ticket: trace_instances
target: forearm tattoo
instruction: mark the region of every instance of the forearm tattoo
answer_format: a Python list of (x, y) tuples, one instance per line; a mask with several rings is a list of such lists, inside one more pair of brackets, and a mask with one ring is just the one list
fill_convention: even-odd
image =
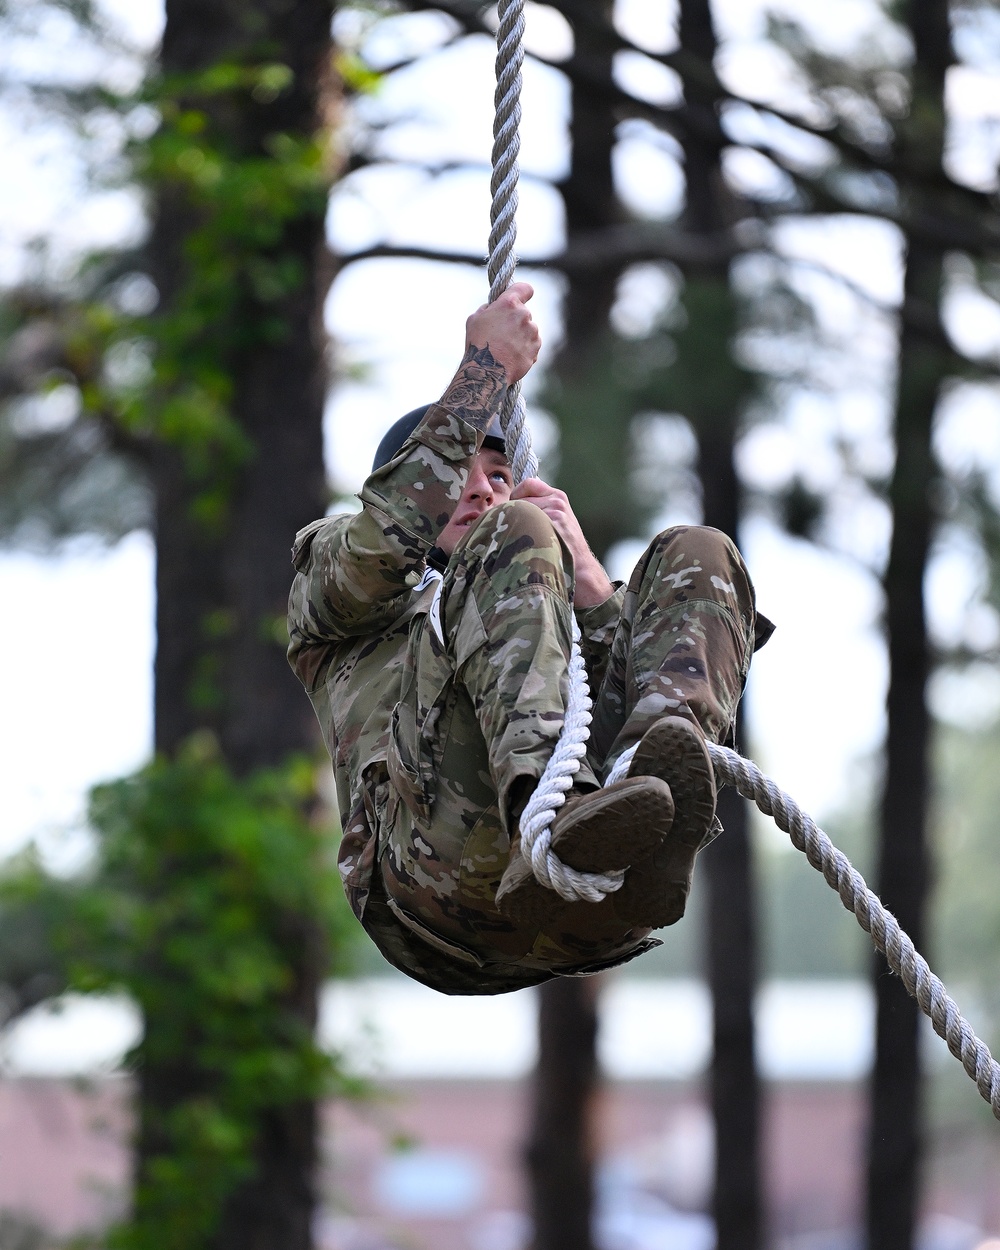
[(493, 357), (488, 345), (481, 347), (471, 345), (467, 350), (459, 369), (441, 400), (441, 404), (481, 431), (485, 432), (507, 389), (505, 369)]

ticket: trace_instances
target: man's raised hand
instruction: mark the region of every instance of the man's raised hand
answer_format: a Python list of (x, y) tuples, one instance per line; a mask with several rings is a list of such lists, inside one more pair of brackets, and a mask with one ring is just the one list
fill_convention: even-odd
[(574, 564), (574, 604), (581, 608), (591, 607), (604, 602), (614, 593), (614, 588), (603, 567), (592, 552), (576, 516), (565, 493), (537, 478), (527, 478), (514, 488), (511, 497), (532, 503), (545, 513), (573, 556)]
[(540, 334), (526, 305), (535, 292), (527, 282), (515, 282), (492, 304), (482, 306), (468, 318), (466, 325), (466, 354), (488, 352), (504, 369), (508, 386), (525, 376), (537, 359), (541, 344)]

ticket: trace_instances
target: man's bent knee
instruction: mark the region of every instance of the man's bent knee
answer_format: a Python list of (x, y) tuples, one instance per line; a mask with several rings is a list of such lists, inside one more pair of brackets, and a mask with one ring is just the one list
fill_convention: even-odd
[(550, 520), (542, 510), (528, 501), (513, 500), (486, 510), (470, 527), (468, 534), (462, 542), (461, 547), (484, 558), (499, 549), (513, 546), (520, 550), (534, 547), (556, 551), (560, 548), (560, 541)]
[(538, 507), (526, 501), (511, 501), (488, 510), (470, 528), (470, 532), (457, 549), (453, 561), (493, 583), (525, 587), (533, 584), (550, 587), (568, 600), (573, 576), (572, 557), (547, 516)]
[(743, 561), (733, 540), (721, 530), (710, 526), (680, 525), (668, 528), (655, 536), (647, 549), (647, 557), (658, 553), (679, 552), (697, 559), (704, 567), (734, 562), (742, 567)]
[(733, 540), (721, 530), (705, 526), (675, 526), (660, 533), (653, 539), (636, 568), (630, 589), (641, 594), (648, 588), (651, 576), (661, 591), (673, 592), (673, 597), (680, 601), (702, 597), (726, 603), (747, 624), (751, 624), (754, 610), (754, 594), (748, 571), (741, 555)]

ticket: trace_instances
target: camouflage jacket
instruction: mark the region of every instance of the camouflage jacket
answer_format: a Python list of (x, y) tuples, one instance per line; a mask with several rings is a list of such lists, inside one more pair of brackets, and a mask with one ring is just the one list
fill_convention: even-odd
[[(293, 551), (295, 574), (289, 606), (289, 661), (310, 697), (333, 762), (343, 834), (339, 855), (340, 871), (353, 911), (363, 917), (379, 852), (379, 822), (389, 784), (386, 761), (394, 713), (397, 734), (418, 709), (400, 704), (410, 627), (429, 610), (435, 587), (420, 588), (429, 554), (460, 497), (482, 436), (473, 427), (441, 405), (433, 405), (395, 457), (368, 478), (361, 492), (362, 511), (315, 521), (297, 535)], [(593, 682), (600, 682), (625, 593), (620, 589), (603, 604), (579, 613), (583, 653)], [(454, 677), (447, 660), (441, 657), (442, 673), (426, 676), (439, 690)]]

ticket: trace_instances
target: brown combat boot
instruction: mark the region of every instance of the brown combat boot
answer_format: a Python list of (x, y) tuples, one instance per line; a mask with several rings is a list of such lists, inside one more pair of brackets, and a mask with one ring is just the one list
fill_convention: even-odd
[(660, 720), (641, 739), (629, 769), (629, 778), (652, 775), (668, 783), (674, 802), (674, 819), (667, 838), (629, 868), (622, 889), (613, 895), (616, 916), (632, 926), (655, 928), (673, 924), (683, 916), (692, 881), (696, 855), (719, 832), (715, 818), (716, 788), (712, 763), (702, 731), (694, 722), (674, 715)]
[[(586, 794), (571, 795), (553, 818), (551, 849), (563, 863), (581, 872), (602, 873), (645, 861), (663, 841), (672, 824), (674, 809), (669, 786), (654, 776), (635, 776)], [(495, 900), (501, 913), (521, 926), (544, 927), (566, 904), (559, 894), (536, 881), (529, 861), (520, 852), (520, 836), (513, 838), (509, 863), (503, 875)]]

